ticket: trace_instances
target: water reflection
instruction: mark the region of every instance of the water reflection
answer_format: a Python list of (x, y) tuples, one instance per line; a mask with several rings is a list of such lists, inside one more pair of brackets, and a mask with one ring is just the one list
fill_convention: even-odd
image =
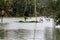
[(7, 23), (0, 23), (0, 30), (4, 29), (4, 27), (5, 27), (9, 24)]
[(0, 30), (0, 39), (4, 39), (4, 35), (5, 31), (4, 30)]
[[(10, 40), (33, 40), (34, 38), (34, 30), (29, 30), (19, 29), (17, 30), (0, 30), (0, 37), (1, 39)], [(52, 40), (52, 36), (50, 35), (52, 35), (50, 31), (47, 29), (46, 29), (44, 34), (44, 32), (40, 30), (36, 30), (35, 35), (35, 40)], [(46, 32), (46, 30), (47, 30), (47, 31)]]
[[(33, 40), (34, 38), (34, 31), (32, 30), (28, 30), (20, 29), (18, 30), (6, 30), (7, 32), (6, 31), (7, 34), (5, 38), (5, 39), (12, 40)], [(43, 36), (44, 36), (43, 32), (39, 30), (36, 30), (35, 36), (35, 40), (43, 40)]]
[[(4, 19), (5, 20), (3, 24), (0, 23), (0, 30), (2, 30), (2, 31), (0, 31), (0, 34), (2, 34), (2, 36), (0, 36), (1, 37), (1, 39), (4, 39), (4, 40), (33, 40), (34, 39), (34, 27), (35, 27), (35, 23), (16, 23), (15, 21), (17, 21), (17, 19), (15, 20), (15, 19), (12, 20), (12, 19)], [(36, 31), (35, 31), (35, 40), (52, 40), (52, 34), (53, 32), (52, 32), (53, 31), (52, 28), (49, 27), (46, 27), (47, 26), (40, 23), (37, 23)], [(20, 18), (18, 20), (22, 20)], [(7, 20), (7, 21), (6, 20)], [(9, 21), (8, 21), (9, 20)], [(45, 23), (46, 24), (46, 23)], [(48, 24), (48, 23), (47, 24)], [(3, 31), (3, 32), (2, 32)]]
[(26, 39), (32, 38), (33, 35), (31, 34), (34, 33), (29, 30), (19, 29), (21, 30), (9, 30), (7, 33), (9, 34), (7, 35), (9, 39), (17, 39), (18, 40), (19, 39), (24, 40), (28, 40)]
[(52, 30), (54, 29), (47, 27), (45, 29), (45, 39), (48, 40), (53, 40), (53, 31)]

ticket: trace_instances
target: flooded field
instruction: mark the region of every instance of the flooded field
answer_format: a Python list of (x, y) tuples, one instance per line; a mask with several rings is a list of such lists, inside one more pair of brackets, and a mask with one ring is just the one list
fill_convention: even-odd
[[(54, 26), (53, 21), (51, 21), (49, 22), (49, 21), (45, 21), (43, 23), (21, 23), (17, 21), (23, 20), (24, 21), (24, 18), (3, 18), (3, 24), (2, 25), (0, 20), (0, 39), (3, 39), (3, 40), (34, 40), (35, 39), (35, 40), (53, 40), (53, 29), (54, 27), (53, 26)], [(31, 20), (34, 20), (34, 19), (31, 19)], [(30, 18), (28, 20), (30, 20)], [(1, 19), (0, 19), (1, 20)]]

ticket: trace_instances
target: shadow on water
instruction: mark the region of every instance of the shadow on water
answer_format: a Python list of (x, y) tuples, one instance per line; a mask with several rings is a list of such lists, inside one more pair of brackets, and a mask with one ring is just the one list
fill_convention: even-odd
[(5, 30), (7, 35), (5, 36), (7, 40), (26, 40), (30, 38), (34, 38), (32, 37), (33, 35), (32, 36), (33, 32), (32, 30), (21, 29), (17, 29), (19, 30)]
[(55, 36), (56, 34), (56, 40), (60, 40), (60, 29), (58, 28), (54, 31), (56, 31)]
[(5, 35), (5, 31), (4, 28), (7, 24), (8, 26), (8, 23), (0, 23), (0, 38), (1, 40), (4, 39)]
[(9, 24), (10, 23), (0, 23), (0, 30), (3, 29), (5, 29), (3, 28)]
[[(32, 34), (34, 34), (34, 30), (28, 30), (24, 29), (12, 30), (6, 30), (2, 29), (1, 31), (0, 29), (0, 39), (13, 40), (33, 40), (34, 36), (33, 38), (34, 35)], [(51, 34), (50, 30), (49, 32), (50, 28), (46, 28), (45, 31), (45, 40), (52, 40), (51, 38)], [(57, 40), (60, 40), (60, 29), (56, 29), (56, 36)], [(41, 36), (42, 32), (43, 31), (38, 30), (37, 29), (35, 34), (40, 36)], [(39, 37), (38, 39), (40, 40)], [(4, 23), (4, 25), (5, 25), (5, 24)], [(7, 24), (6, 23), (6, 25), (7, 25)], [(40, 34), (41, 35), (39, 35), (39, 34)]]
[[(45, 29), (45, 40), (52, 40), (53, 36), (52, 37), (53, 30), (51, 28), (47, 27)], [(52, 31), (51, 32), (51, 30), (52, 30)]]
[(4, 30), (0, 30), (0, 39), (4, 39), (4, 35), (5, 31)]
[(28, 37), (31, 36), (32, 33), (31, 30), (26, 30), (22, 29), (16, 30), (2, 30), (4, 29), (0, 30), (0, 39), (13, 40), (18, 39), (16, 40), (21, 40), (19, 39), (24, 40), (26, 39), (27, 40)]
[[(4, 28), (8, 25), (9, 25), (9, 23), (4, 23), (2, 24), (2, 23), (0, 23), (0, 39), (6, 39), (6, 40), (15, 40), (16, 39), (16, 40), (20, 40), (21, 39), (21, 40), (27, 40), (27, 38), (31, 38), (31, 37), (33, 38), (32, 36), (33, 36), (33, 30), (26, 30), (26, 29), (17, 29), (17, 30), (4, 30)], [(31, 37), (30, 36), (31, 36)]]

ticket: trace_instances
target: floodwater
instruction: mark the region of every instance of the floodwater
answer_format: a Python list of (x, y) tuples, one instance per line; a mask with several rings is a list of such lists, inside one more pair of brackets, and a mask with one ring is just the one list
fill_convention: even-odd
[[(0, 39), (4, 39), (4, 40), (53, 40), (53, 29), (54, 29), (54, 22), (52, 18), (50, 21), (47, 19), (47, 22), (46, 19), (44, 19), (44, 22), (39, 22), (39, 23), (21, 23), (17, 21), (20, 21), (21, 20), (21, 21), (24, 21), (24, 18), (3, 18), (3, 23), (1, 23), (1, 19), (0, 19), (0, 30), (2, 30), (3, 31), (3, 34), (0, 32), (0, 34), (2, 34), (3, 36), (0, 36)], [(29, 19), (27, 19), (27, 21), (35, 20), (35, 18), (29, 18)], [(39, 18), (37, 20), (40, 21)], [(4, 34), (4, 35), (3, 34)]]

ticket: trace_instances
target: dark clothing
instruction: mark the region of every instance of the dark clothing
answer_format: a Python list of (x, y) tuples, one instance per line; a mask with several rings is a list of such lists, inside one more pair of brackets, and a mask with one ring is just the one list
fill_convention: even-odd
[(24, 14), (24, 16), (29, 16), (29, 14), (27, 10)]

